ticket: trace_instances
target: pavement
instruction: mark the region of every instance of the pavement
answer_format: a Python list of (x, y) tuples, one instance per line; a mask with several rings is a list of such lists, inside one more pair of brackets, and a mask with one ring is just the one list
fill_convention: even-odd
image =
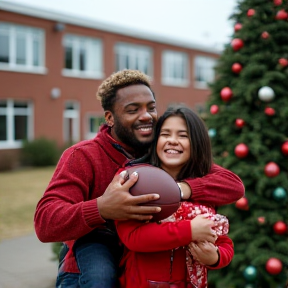
[(53, 255), (51, 245), (51, 243), (44, 243), (40, 242), (34, 233), (25, 236), (4, 240), (0, 242), (0, 288), (55, 288), (55, 281), (57, 273), (57, 261), (52, 260)]

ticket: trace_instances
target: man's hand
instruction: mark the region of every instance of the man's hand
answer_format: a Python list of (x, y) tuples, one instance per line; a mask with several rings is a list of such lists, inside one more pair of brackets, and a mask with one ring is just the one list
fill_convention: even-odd
[(191, 242), (188, 246), (188, 248), (194, 259), (204, 265), (206, 265), (210, 266), (215, 264), (218, 260), (219, 254), (218, 256), (217, 250), (218, 248), (212, 243), (205, 241), (203, 242), (197, 242), (199, 243)]
[(97, 202), (98, 208), (100, 214), (104, 219), (121, 220), (126, 220), (131, 219), (148, 221), (147, 220), (152, 220), (153, 214), (161, 211), (161, 207), (149, 206), (140, 206), (139, 204), (159, 199), (159, 194), (150, 194), (138, 196), (132, 196), (129, 192), (129, 188), (133, 186), (138, 179), (138, 174), (134, 172), (127, 181), (128, 172), (122, 171), (120, 174), (115, 176), (112, 181), (108, 186), (103, 195), (97, 198)]
[(190, 221), (191, 225), (192, 237), (192, 241), (196, 242), (207, 241), (212, 243), (216, 243), (215, 242), (217, 238), (216, 232), (211, 228), (215, 226), (215, 225), (214, 221), (208, 218), (209, 214), (202, 214), (195, 217), (195, 218)]

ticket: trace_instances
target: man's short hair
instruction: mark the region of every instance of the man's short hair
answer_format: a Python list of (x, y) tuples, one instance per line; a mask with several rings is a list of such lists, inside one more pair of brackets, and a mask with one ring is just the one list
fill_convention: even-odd
[(122, 88), (133, 85), (138, 84), (142, 84), (147, 86), (151, 91), (155, 99), (154, 93), (151, 88), (151, 81), (149, 76), (137, 70), (132, 70), (126, 69), (114, 73), (102, 82), (98, 89), (96, 96), (101, 102), (102, 108), (103, 106), (104, 111), (108, 110), (113, 112), (113, 106), (115, 102), (116, 96), (117, 91)]

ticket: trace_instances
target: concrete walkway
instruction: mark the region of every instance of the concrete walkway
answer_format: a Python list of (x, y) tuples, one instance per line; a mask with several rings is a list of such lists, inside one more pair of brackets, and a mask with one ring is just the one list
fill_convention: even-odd
[(41, 243), (34, 233), (23, 237), (4, 240), (0, 243), (0, 288), (55, 288), (55, 281), (57, 273), (57, 261), (50, 260), (53, 256), (51, 247), (51, 243)]

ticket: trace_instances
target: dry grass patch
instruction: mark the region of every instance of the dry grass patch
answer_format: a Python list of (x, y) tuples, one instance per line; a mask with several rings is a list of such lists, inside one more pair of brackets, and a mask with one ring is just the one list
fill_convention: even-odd
[(43, 168), (30, 168), (7, 172), (1, 172), (0, 175), (0, 240), (19, 236), (30, 233), (34, 231), (33, 220), (35, 208), (50, 180), (55, 167), (45, 167)]

